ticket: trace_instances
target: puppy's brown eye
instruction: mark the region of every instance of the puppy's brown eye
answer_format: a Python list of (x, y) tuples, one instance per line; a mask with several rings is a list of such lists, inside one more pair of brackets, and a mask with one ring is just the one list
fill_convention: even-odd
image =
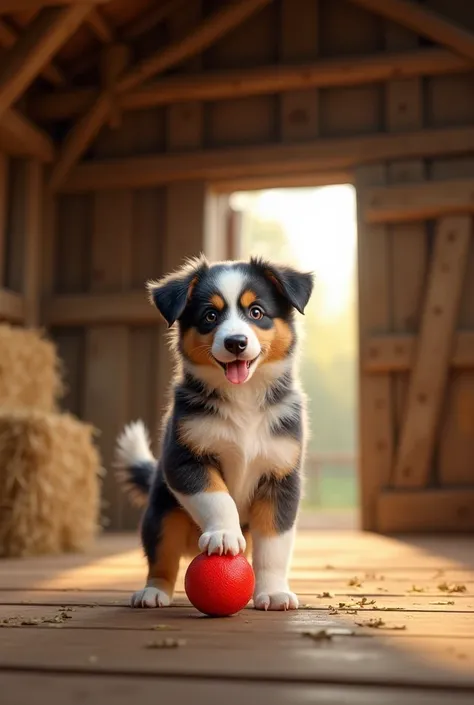
[(205, 321), (209, 323), (215, 323), (217, 319), (217, 314), (215, 311), (211, 310), (205, 314)]
[(259, 320), (263, 317), (264, 313), (262, 309), (258, 306), (252, 306), (249, 310), (249, 314), (251, 318), (255, 320)]

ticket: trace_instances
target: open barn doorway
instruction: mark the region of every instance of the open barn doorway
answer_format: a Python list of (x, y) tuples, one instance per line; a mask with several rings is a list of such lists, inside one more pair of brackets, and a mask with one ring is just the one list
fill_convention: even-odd
[(306, 466), (306, 487), (302, 523), (323, 528), (358, 526), (359, 497), (357, 471), (358, 442), (357, 421), (357, 385), (358, 363), (357, 322), (357, 233), (355, 188), (349, 184), (319, 187), (281, 188), (233, 192), (229, 198), (228, 245), (231, 256), (261, 255), (276, 261), (311, 270), (315, 273), (315, 288), (304, 318), (300, 320), (303, 336), (300, 357), (300, 376), (308, 398), (310, 433)]

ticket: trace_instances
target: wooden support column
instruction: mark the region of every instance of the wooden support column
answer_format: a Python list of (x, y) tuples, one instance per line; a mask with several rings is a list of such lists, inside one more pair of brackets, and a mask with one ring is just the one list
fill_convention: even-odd
[(108, 45), (103, 48), (101, 59), (101, 67), (102, 83), (104, 90), (108, 92), (110, 96), (110, 114), (108, 120), (109, 126), (114, 129), (120, 127), (121, 121), (121, 110), (116, 96), (114, 93), (117, 81), (130, 61), (130, 47), (125, 44), (114, 43)]
[[(392, 330), (396, 333), (414, 333), (418, 330), (427, 255), (427, 243), (426, 226), (423, 221), (385, 226), (391, 237), (392, 274), (391, 278)], [(386, 124), (388, 131), (397, 133), (423, 129), (423, 100), (422, 83), (420, 77), (394, 80), (386, 84), (385, 100), (386, 110)], [(421, 182), (425, 177), (425, 165), (422, 159), (392, 161), (388, 169), (388, 184)], [(407, 29), (387, 22), (386, 33), (386, 50), (392, 51), (415, 50), (418, 46), (418, 37)], [(406, 397), (409, 375), (403, 373), (394, 375), (394, 421), (396, 435), (400, 426)]]
[(4, 153), (0, 153), (0, 289), (4, 286), (5, 282), (6, 250), (6, 232), (7, 226), (8, 204), (8, 156)]
[(41, 264), (43, 221), (42, 203), (43, 187), (43, 174), (40, 162), (30, 159), (26, 164), (25, 195), (25, 229), (23, 274), (24, 322), (27, 327), (37, 327), (40, 323), (41, 297)]
[(436, 436), (440, 418), (440, 414), (445, 392), (452, 347), (472, 230), (472, 220), (470, 216), (453, 216), (438, 220), (433, 254), (431, 263), (417, 352), (409, 388), (407, 403), (394, 471), (394, 487), (421, 488), (428, 486)]
[(392, 465), (394, 444), (392, 415), (393, 411), (392, 385), (389, 374), (374, 376), (364, 370), (363, 353), (367, 339), (376, 334), (387, 333), (390, 328), (390, 249), (389, 234), (385, 226), (367, 224), (363, 219), (361, 203), (365, 188), (385, 184), (387, 179), (387, 170), (384, 164), (362, 167), (356, 173), (356, 183), (358, 206), (359, 336), (359, 381), (359, 475), (361, 491), (362, 529), (372, 531), (376, 529), (376, 516), (377, 502), (381, 489), (387, 485)]
[[(319, 2), (315, 0), (282, 0), (281, 11), (281, 59), (286, 62), (308, 62), (315, 59), (318, 51), (319, 9)], [(293, 90), (282, 93), (280, 100), (280, 120), (281, 138), (286, 142), (304, 141), (318, 136), (319, 128), (319, 106), (317, 89), (311, 88), (307, 90)]]
[[(127, 503), (114, 475), (113, 461), (116, 439), (125, 424), (129, 422), (131, 371), (131, 343), (129, 326), (124, 323), (116, 324), (100, 324), (86, 328), (85, 351), (86, 360), (85, 417), (100, 430), (99, 444), (106, 472), (103, 486), (104, 514), (111, 530), (120, 530), (124, 529), (124, 516), (128, 510)], [(133, 193), (131, 189), (111, 189), (93, 195), (92, 265), (90, 287), (91, 292), (105, 294), (129, 291), (132, 281)], [(102, 82), (107, 88), (110, 104), (113, 105), (113, 87), (118, 77), (126, 67), (128, 52), (125, 47), (113, 45), (105, 48), (102, 66)], [(119, 131), (109, 136), (105, 149), (120, 152), (124, 136)], [(96, 150), (100, 154), (101, 146), (100, 142)]]
[[(182, 265), (185, 257), (199, 254), (204, 248), (204, 233), (206, 210), (206, 185), (199, 181), (185, 182), (169, 184), (166, 189), (166, 230), (162, 252), (162, 274), (169, 272)], [(167, 113), (167, 144), (169, 151), (182, 151), (198, 149), (202, 145), (203, 123), (203, 109), (201, 103), (194, 102), (169, 106)], [(172, 363), (163, 325), (157, 326), (157, 350), (158, 366), (156, 383), (158, 408), (156, 417), (160, 418), (166, 402), (166, 396), (172, 376)], [(196, 1), (183, 7), (170, 18), (170, 26), (173, 40), (178, 40), (180, 36), (184, 36), (201, 16), (201, 2)], [(194, 58), (188, 64), (188, 70), (192, 73), (200, 69), (200, 58)]]
[[(107, 472), (103, 487), (104, 498), (108, 505), (104, 511), (112, 529), (120, 529), (122, 525), (123, 496), (114, 476), (112, 462), (116, 438), (122, 427), (128, 421), (130, 358), (128, 326), (120, 324), (89, 326), (86, 331), (86, 373), (84, 406), (85, 418), (100, 430), (99, 445)], [(100, 292), (127, 290), (130, 285), (130, 270), (132, 231), (132, 196), (130, 191), (109, 191), (95, 195), (94, 229), (92, 241), (92, 268), (91, 291)]]

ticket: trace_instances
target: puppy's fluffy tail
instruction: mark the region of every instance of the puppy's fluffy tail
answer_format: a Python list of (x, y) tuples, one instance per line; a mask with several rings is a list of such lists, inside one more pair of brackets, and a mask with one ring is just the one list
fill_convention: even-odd
[(115, 457), (116, 477), (123, 489), (128, 495), (133, 505), (141, 507), (146, 504), (158, 463), (151, 452), (149, 436), (143, 421), (139, 420), (127, 425), (117, 439)]

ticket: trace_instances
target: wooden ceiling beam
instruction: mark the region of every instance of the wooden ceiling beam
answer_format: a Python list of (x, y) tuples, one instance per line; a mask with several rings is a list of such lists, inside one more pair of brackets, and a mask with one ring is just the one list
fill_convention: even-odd
[(153, 76), (159, 74), (206, 49), (216, 41), (243, 22), (257, 11), (270, 3), (273, 0), (240, 0), (227, 5), (205, 18), (185, 36), (171, 43), (163, 49), (159, 50), (130, 69), (118, 83), (117, 88), (118, 92), (126, 92), (140, 85)]
[[(8, 49), (15, 45), (18, 40), (20, 33), (14, 29), (4, 21), (0, 19), (0, 46), (6, 49)], [(56, 86), (64, 86), (67, 82), (63, 72), (52, 62), (47, 66), (45, 67), (41, 73), (42, 75), (47, 81)]]
[[(365, 84), (412, 77), (441, 75), (472, 70), (471, 62), (446, 50), (437, 48), (393, 53), (381, 53), (365, 56), (324, 59), (307, 64), (265, 66), (251, 69), (243, 69), (165, 78), (116, 97), (121, 110), (136, 110), (192, 100), (211, 101), (244, 96), (272, 94), (283, 91)], [(28, 104), (28, 110), (34, 120), (51, 121), (67, 119), (84, 113), (99, 95), (99, 91), (92, 87), (32, 96)]]
[[(155, 27), (165, 20), (182, 5), (188, 0), (170, 0), (160, 5), (153, 7), (125, 26), (120, 28), (120, 40), (124, 41), (129, 40), (134, 40)], [(72, 78), (81, 74), (97, 64), (100, 59), (100, 53), (93, 52), (89, 52), (80, 57), (69, 66), (69, 75)]]
[(63, 8), (49, 8), (41, 10), (5, 57), (0, 68), (0, 115), (21, 97), (23, 93), (50, 61), (56, 52), (75, 31), (83, 21), (90, 10), (90, 6), (84, 4)]
[(34, 157), (43, 162), (52, 162), (55, 157), (55, 150), (53, 141), (47, 134), (14, 109), (8, 109), (0, 117), (0, 134), (2, 149), (10, 154)]
[(237, 178), (245, 178), (277, 172), (283, 174), (307, 172), (311, 167), (322, 173), (352, 169), (363, 164), (394, 159), (427, 158), (444, 155), (463, 154), (474, 150), (474, 127), (457, 127), (448, 129), (427, 129), (413, 132), (373, 135), (342, 138), (322, 138), (310, 142), (207, 150), (170, 154), (161, 154), (138, 157), (84, 162), (74, 169), (67, 180), (60, 184), (60, 190), (68, 192), (82, 192), (91, 190), (152, 187), (173, 182), (193, 180), (204, 180), (212, 182)]
[(115, 33), (113, 29), (98, 7), (91, 10), (86, 20), (90, 28), (95, 35), (102, 43), (107, 44), (113, 43), (115, 37)]
[(27, 10), (38, 10), (42, 7), (65, 6), (96, 5), (107, 4), (111, 0), (0, 0), (0, 14), (18, 13)]
[(410, 0), (349, 0), (354, 4), (401, 25), (452, 50), (461, 56), (474, 61), (474, 34), (441, 15), (426, 7)]
[(124, 39), (134, 39), (146, 33), (165, 20), (188, 1), (186, 0), (169, 0), (159, 5), (153, 7), (127, 25), (123, 30), (122, 35)]
[[(140, 62), (118, 79), (115, 88), (115, 94), (125, 93), (144, 82), (147, 78), (162, 72), (197, 54), (236, 27), (260, 9), (269, 4), (273, 0), (237, 0), (217, 11), (201, 22), (181, 39), (171, 43), (148, 58)], [(99, 96), (88, 113), (75, 124), (65, 141), (59, 158), (51, 175), (50, 185), (53, 190), (57, 189), (69, 171), (88, 147), (106, 120), (112, 104), (110, 94), (106, 91)]]

